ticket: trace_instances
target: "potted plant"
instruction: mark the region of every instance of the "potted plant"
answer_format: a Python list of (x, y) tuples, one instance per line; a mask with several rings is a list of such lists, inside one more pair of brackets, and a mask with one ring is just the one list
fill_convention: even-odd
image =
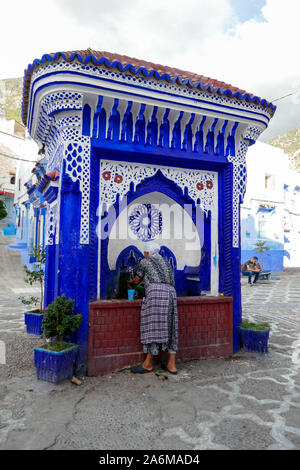
[(38, 347), (34, 348), (34, 363), (36, 367), (37, 378), (55, 383), (58, 383), (65, 379), (73, 376), (74, 365), (77, 354), (78, 346), (69, 342), (65, 342), (64, 339), (69, 337), (70, 333), (77, 331), (82, 321), (82, 314), (74, 314), (74, 300), (68, 299), (63, 295), (54, 300), (46, 309), (42, 323), (42, 328), (46, 338), (53, 339)]
[(269, 323), (252, 323), (247, 320), (243, 320), (239, 328), (240, 332), (241, 345), (245, 350), (250, 351), (264, 353), (268, 351), (268, 343), (269, 337), (270, 327)]
[(36, 247), (38, 248), (33, 249), (30, 255), (35, 261), (31, 269), (24, 265), (25, 276), (24, 281), (31, 285), (38, 283), (40, 288), (40, 298), (32, 296), (27, 299), (21, 296), (19, 298), (24, 305), (29, 306), (34, 306), (39, 305), (38, 308), (29, 310), (24, 313), (27, 334), (41, 335), (41, 325), (43, 317), (44, 288), (44, 279), (45, 275), (44, 270), (46, 256), (45, 249), (41, 246)]

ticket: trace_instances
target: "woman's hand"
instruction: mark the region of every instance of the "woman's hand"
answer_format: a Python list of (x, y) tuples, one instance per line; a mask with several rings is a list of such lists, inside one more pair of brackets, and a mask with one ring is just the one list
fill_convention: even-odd
[(142, 279), (138, 276), (135, 276), (135, 278), (131, 280), (128, 281), (129, 284), (133, 284), (135, 285), (140, 284), (141, 280)]

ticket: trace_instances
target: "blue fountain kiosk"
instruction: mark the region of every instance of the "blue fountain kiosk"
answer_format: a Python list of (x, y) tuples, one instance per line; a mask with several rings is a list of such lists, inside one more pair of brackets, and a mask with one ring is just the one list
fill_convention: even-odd
[(246, 188), (246, 152), (268, 125), (276, 107), (263, 99), (226, 84), (187, 72), (111, 53), (87, 50), (78, 52), (47, 54), (27, 67), (24, 79), (23, 120), (47, 160), (46, 174), (51, 175), (39, 188), (47, 204), (45, 241), (47, 252), (45, 291), (45, 306), (62, 293), (75, 300), (77, 311), (83, 314), (83, 321), (76, 338), (80, 348), (80, 366), (86, 368), (89, 331), (89, 303), (96, 299), (108, 299), (115, 296), (120, 269), (133, 266), (142, 256), (143, 239), (152, 239), (161, 245), (161, 254), (166, 257), (174, 270), (178, 295), (233, 296), (233, 353), (239, 349), (238, 327), (241, 321), (240, 256), (240, 207)]

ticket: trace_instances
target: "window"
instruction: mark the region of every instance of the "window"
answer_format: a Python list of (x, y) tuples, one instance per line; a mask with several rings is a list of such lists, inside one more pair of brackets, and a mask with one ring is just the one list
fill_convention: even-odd
[(265, 189), (275, 190), (275, 179), (274, 175), (266, 174), (265, 175)]
[(14, 185), (15, 183), (15, 176), (12, 176), (10, 179), (10, 184)]
[(267, 238), (266, 230), (267, 222), (264, 216), (265, 215), (261, 215), (258, 220), (258, 238), (263, 238), (261, 239)]

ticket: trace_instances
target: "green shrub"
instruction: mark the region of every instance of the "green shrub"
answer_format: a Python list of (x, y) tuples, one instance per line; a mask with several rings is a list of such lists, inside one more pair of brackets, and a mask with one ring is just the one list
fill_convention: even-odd
[(65, 350), (71, 348), (69, 347), (75, 346), (71, 343), (66, 343), (60, 342), (55, 340), (55, 341), (50, 342), (40, 346), (38, 346), (42, 349), (49, 350), (55, 352), (61, 352)]
[(19, 299), (25, 306), (36, 305), (39, 301), (39, 313), (43, 313), (44, 293), (44, 282), (45, 274), (44, 270), (46, 257), (46, 250), (41, 246), (36, 247), (38, 248), (33, 249), (30, 255), (33, 258), (35, 258), (35, 262), (33, 264), (33, 271), (29, 270), (25, 264), (24, 266), (25, 276), (24, 281), (31, 285), (38, 283), (40, 288), (40, 298), (32, 296), (27, 299), (22, 296), (19, 297)]
[(0, 220), (5, 219), (3, 218), (7, 217), (7, 213), (4, 201), (2, 200), (0, 200)]
[(270, 329), (270, 324), (266, 322), (262, 323), (254, 323), (250, 322), (247, 320), (243, 320), (240, 326), (241, 327), (247, 329), (263, 330), (267, 330)]
[(52, 349), (62, 342), (64, 337), (68, 338), (71, 333), (77, 331), (82, 321), (82, 314), (74, 314), (74, 299), (67, 299), (64, 293), (62, 296), (58, 297), (46, 308), (42, 324), (42, 328), (47, 339), (48, 338), (56, 337)]

